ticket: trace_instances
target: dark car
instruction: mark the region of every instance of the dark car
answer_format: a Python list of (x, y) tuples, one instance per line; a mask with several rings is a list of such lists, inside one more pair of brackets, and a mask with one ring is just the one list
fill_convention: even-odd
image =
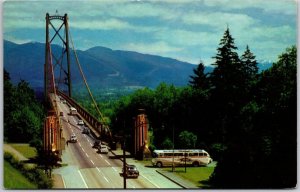
[[(126, 165), (126, 177), (129, 178), (138, 178), (139, 174), (139, 172), (136, 167), (135, 165)], [(119, 175), (124, 176), (124, 169), (122, 169), (122, 173)]]
[(82, 131), (83, 134), (89, 134), (90, 132), (90, 130), (86, 127), (84, 127)]
[(93, 145), (92, 147), (94, 148), (98, 148), (98, 147), (101, 143), (101, 141), (97, 140), (96, 140)]

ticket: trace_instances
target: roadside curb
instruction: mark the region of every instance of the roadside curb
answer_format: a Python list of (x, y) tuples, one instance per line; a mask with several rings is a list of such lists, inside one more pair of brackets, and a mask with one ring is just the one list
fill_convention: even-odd
[(181, 187), (185, 189), (187, 189), (189, 188), (185, 186), (181, 183), (173, 179), (166, 175), (162, 172), (158, 170), (155, 171), (160, 174), (171, 181), (175, 183)]

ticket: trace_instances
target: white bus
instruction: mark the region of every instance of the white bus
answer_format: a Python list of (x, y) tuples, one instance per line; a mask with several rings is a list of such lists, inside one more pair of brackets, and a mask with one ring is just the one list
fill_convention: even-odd
[(212, 162), (212, 159), (209, 154), (205, 150), (197, 149), (176, 149), (174, 150), (154, 150), (153, 155), (155, 156), (152, 160), (153, 167), (154, 166), (160, 167), (167, 166), (172, 166), (172, 165), (174, 161), (174, 166), (182, 166), (186, 163), (187, 165), (191, 165), (195, 167), (202, 165), (206, 165)]

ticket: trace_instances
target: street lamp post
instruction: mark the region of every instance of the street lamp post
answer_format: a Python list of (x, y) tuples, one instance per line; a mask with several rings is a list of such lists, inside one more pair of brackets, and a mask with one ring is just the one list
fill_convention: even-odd
[(186, 172), (186, 168), (187, 164), (186, 166), (187, 157), (187, 153), (185, 151), (184, 155), (185, 165), (185, 174)]
[(173, 130), (173, 152), (172, 165), (172, 172), (174, 172), (174, 125), (172, 126)]
[(127, 175), (126, 168), (126, 161), (125, 146), (125, 137), (124, 135), (123, 146), (123, 175), (124, 189), (126, 189), (126, 179)]

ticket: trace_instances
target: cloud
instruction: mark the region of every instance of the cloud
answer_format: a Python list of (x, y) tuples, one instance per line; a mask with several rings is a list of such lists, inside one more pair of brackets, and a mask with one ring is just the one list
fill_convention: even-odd
[(122, 8), (120, 10), (120, 5), (118, 4), (113, 4), (113, 5), (110, 10), (106, 12), (108, 14), (115, 17), (132, 17), (130, 18), (139, 17), (157, 17), (165, 19), (169, 19), (174, 18), (175, 14), (167, 8), (154, 3), (126, 3), (121, 5)]
[(128, 50), (136, 51), (138, 52), (150, 54), (154, 54), (159, 55), (168, 53), (173, 52), (181, 51), (182, 49), (182, 48), (171, 46), (165, 42), (161, 41), (157, 42), (151, 43), (131, 43), (121, 46), (121, 49)]
[(191, 25), (204, 25), (209, 26), (217, 31), (225, 28), (223, 27), (227, 24), (231, 26), (235, 25), (239, 25), (236, 27), (242, 28), (246, 28), (257, 23), (257, 21), (251, 17), (245, 14), (230, 13), (224, 12), (203, 12), (199, 13), (193, 13), (187, 14), (182, 17), (182, 21), (186, 24)]
[(6, 35), (6, 40), (11, 41), (17, 44), (22, 44), (31, 42), (35, 42), (34, 41), (33, 39), (28, 39), (20, 38), (20, 39), (13, 36), (8, 35), (7, 37)]
[(131, 25), (127, 22), (123, 21), (119, 19), (111, 18), (112, 19), (99, 20), (101, 19), (95, 20), (74, 20), (71, 24), (70, 22), (70, 27), (81, 29), (86, 29), (91, 30), (95, 29), (108, 30), (117, 30), (132, 29), (135, 27)]
[(295, 0), (203, 0), (204, 4), (207, 6), (213, 7), (217, 7), (224, 10), (234, 10), (252, 8), (256, 8), (264, 10), (265, 12), (272, 13), (279, 13), (289, 15), (294, 15), (296, 11), (296, 4)]
[[(270, 59), (277, 50), (282, 50), (296, 41), (296, 25), (293, 19), (297, 12), (294, 0), (169, 0), (158, 0), (154, 1), (146, 0), (137, 1), (125, 0), (112, 1), (108, 0), (101, 0), (85, 1), (79, 0), (47, 1), (28, 0), (24, 1), (6, 1), (3, 5), (3, 27), (5, 38), (17, 42), (26, 42), (30, 39), (37, 39), (31, 31), (37, 30), (40, 34), (44, 34), (45, 22), (45, 16), (48, 11), (53, 16), (57, 9), (60, 15), (68, 13), (70, 28), (74, 39), (81, 38), (77, 43), (84, 47), (99, 45), (153, 54), (171, 56), (175, 58), (184, 58), (188, 61), (209, 58), (215, 55), (220, 40), (228, 24), (237, 46), (243, 50), (247, 43), (263, 59)], [(281, 18), (279, 24), (275, 18)], [(272, 50), (269, 57), (267, 50)]]
[(203, 31), (191, 31), (183, 29), (175, 29), (165, 28), (164, 30), (158, 31), (154, 34), (154, 38), (157, 40), (164, 41), (180, 46), (192, 46), (199, 45), (199, 46), (211, 44), (214, 42), (216, 42), (219, 37), (216, 33), (211, 33)]

